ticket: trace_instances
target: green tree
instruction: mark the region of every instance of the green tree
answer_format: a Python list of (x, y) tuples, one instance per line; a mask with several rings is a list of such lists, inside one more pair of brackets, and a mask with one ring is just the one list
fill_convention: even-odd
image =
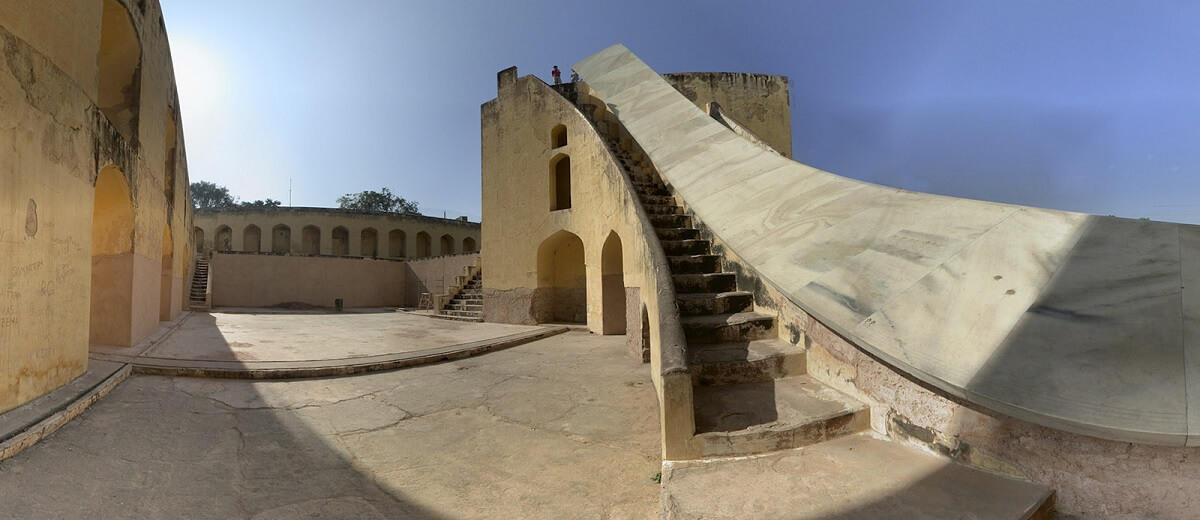
[(194, 207), (199, 208), (221, 208), (234, 206), (236, 203), (236, 199), (230, 195), (227, 187), (216, 185), (215, 183), (204, 181), (190, 183), (190, 189)]
[(388, 188), (384, 187), (379, 191), (368, 190), (363, 192), (347, 194), (337, 199), (340, 208), (381, 212), (390, 212), (410, 214), (418, 214), (418, 206), (416, 202), (409, 201), (392, 193)]
[(256, 200), (251, 202), (247, 201), (243, 201), (237, 204), (238, 207), (245, 208), (264, 208), (277, 207), (281, 206), (281, 201), (275, 200), (269, 198), (264, 200)]

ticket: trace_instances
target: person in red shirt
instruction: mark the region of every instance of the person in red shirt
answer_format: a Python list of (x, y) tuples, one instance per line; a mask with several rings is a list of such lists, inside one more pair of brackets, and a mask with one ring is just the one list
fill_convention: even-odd
[(561, 84), (561, 73), (556, 64), (553, 68), (551, 73), (553, 80), (554, 85), (558, 85)]

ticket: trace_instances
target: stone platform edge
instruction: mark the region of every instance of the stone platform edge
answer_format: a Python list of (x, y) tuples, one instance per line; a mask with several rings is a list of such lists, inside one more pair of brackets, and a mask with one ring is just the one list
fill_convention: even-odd
[(408, 352), (359, 357), (318, 360), (280, 361), (243, 361), (199, 360), (95, 354), (92, 358), (130, 364), (134, 372), (141, 374), (172, 376), (247, 379), (296, 379), (341, 376), (383, 371), (457, 360), (513, 347), (567, 332), (567, 327), (555, 326), (473, 342)]
[(0, 441), (0, 461), (7, 459), (47, 437), (76, 417), (93, 404), (109, 393), (132, 373), (131, 366), (127, 364), (121, 366), (96, 384), (62, 406), (35, 422)]

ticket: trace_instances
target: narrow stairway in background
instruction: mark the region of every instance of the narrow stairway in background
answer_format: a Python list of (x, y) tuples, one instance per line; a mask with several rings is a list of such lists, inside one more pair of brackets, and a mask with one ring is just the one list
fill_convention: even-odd
[(483, 305), (482, 292), (482, 271), (480, 270), (462, 285), (461, 290), (439, 311), (437, 316), (441, 318), (458, 321), (482, 322)]
[(189, 309), (194, 310), (207, 311), (210, 307), (207, 298), (207, 294), (209, 262), (207, 260), (197, 259), (196, 266), (192, 281), (189, 296)]

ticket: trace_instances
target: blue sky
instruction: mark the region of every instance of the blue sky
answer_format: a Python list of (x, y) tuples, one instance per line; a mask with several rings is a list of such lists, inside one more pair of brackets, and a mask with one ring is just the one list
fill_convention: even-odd
[(790, 77), (794, 154), (798, 160), (844, 176), (912, 190), (1100, 214), (1200, 223), (1200, 34), (1200, 4), (1180, 2), (1019, 1), (985, 2), (653, 2), (471, 1), (162, 0), (174, 55), (191, 179), (217, 182), (242, 199), (277, 198), (298, 206), (332, 206), (341, 194), (385, 187), (421, 205), (426, 214), (480, 217), (479, 105), (495, 96), (495, 72), (510, 66), (547, 79), (552, 64), (563, 68), (613, 43), (622, 42), (659, 72), (721, 71), (781, 74)]

